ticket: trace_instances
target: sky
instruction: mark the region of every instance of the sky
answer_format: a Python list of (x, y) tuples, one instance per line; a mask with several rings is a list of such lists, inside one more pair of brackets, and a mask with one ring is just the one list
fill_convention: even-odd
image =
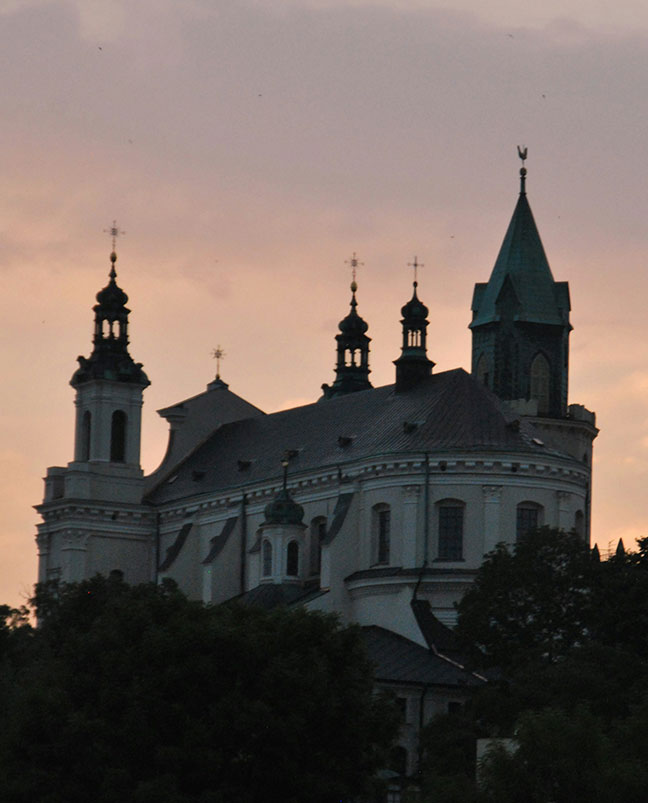
[(0, 0), (0, 172), (0, 405), (0, 602), (17, 605), (29, 598), (36, 575), (35, 533), (46, 468), (72, 460), (74, 395), (69, 383), (78, 355), (91, 353), (94, 294), (108, 281), (111, 221), (126, 232), (118, 240), (118, 284), (129, 293), (131, 352), (153, 382), (144, 394), (142, 464), (148, 472), (158, 466), (166, 445), (166, 425), (154, 411), (203, 391), (216, 372), (211, 352), (219, 344), (227, 353), (220, 370), (230, 389), (268, 412), (314, 401), (333, 376), (337, 322), (348, 313), (351, 254), (358, 254), (358, 310), (369, 324), (373, 385), (391, 383), (400, 345), (400, 307), (410, 298), (413, 256), (419, 259), (419, 295), (430, 309), (429, 352), (437, 371), (470, 366), (470, 305), (474, 283), (487, 281), (514, 207), (519, 187), (517, 145), (528, 146), (528, 195), (555, 279), (569, 282), (572, 302), (570, 400), (596, 411), (600, 434), (594, 445), (593, 538), (604, 552), (622, 536), (627, 546), (648, 533), (648, 342), (646, 257), (648, 253), (648, 5), (642, 2), (479, 0), (218, 0)]

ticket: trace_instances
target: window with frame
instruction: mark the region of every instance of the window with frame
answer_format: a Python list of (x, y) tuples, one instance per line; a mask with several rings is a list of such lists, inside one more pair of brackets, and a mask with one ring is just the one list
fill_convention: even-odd
[(480, 384), (490, 387), (490, 370), (489, 361), (486, 355), (482, 353), (479, 358), (477, 363), (476, 370), (477, 379)]
[(310, 575), (319, 575), (321, 570), (321, 564), (322, 544), (326, 535), (326, 531), (327, 521), (326, 517), (321, 516), (313, 519), (310, 526)]
[(288, 543), (286, 550), (286, 575), (293, 577), (297, 577), (299, 573), (299, 544), (294, 540)]
[(272, 575), (272, 544), (267, 539), (262, 542), (262, 577), (268, 577)]
[(531, 364), (530, 371), (530, 398), (538, 401), (538, 414), (542, 415), (548, 413), (550, 408), (550, 366), (546, 357), (539, 352), (534, 358)]
[(113, 462), (124, 462), (126, 455), (126, 440), (127, 418), (126, 413), (120, 409), (113, 412), (111, 423), (111, 433), (110, 460)]
[(388, 504), (380, 504), (373, 507), (373, 517), (374, 539), (375, 546), (374, 551), (374, 563), (384, 565), (390, 563), (391, 543), (391, 510)]
[(516, 517), (516, 540), (518, 540), (526, 535), (527, 533), (536, 529), (542, 525), (542, 506), (533, 502), (522, 502), (517, 506)]
[(438, 503), (437, 507), (438, 517), (438, 560), (463, 560), (464, 503), (459, 500), (446, 500)]
[(83, 414), (81, 429), (81, 452), (80, 459), (83, 461), (89, 461), (90, 457), (91, 433), (91, 424), (92, 416), (90, 411), (86, 410)]

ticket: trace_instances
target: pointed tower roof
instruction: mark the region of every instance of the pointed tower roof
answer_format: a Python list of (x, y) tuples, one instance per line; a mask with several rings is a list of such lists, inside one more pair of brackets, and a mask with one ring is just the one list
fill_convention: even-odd
[[(523, 165), (520, 171), (521, 182), (520, 193), (514, 212), (488, 283), (476, 285), (472, 308), (474, 313), (470, 328), (500, 320), (500, 305), (505, 295), (512, 301), (515, 311), (515, 320), (543, 324), (564, 325), (568, 323), (570, 305), (567, 282), (555, 282), (536, 225), (526, 194), (526, 169)], [(526, 155), (526, 149), (519, 154), (524, 159)]]

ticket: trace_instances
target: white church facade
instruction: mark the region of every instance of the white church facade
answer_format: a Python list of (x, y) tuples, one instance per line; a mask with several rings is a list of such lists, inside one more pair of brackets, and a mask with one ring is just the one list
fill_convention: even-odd
[[(401, 311), (403, 336), (393, 384), (373, 389), (370, 383), (368, 325), (358, 314), (354, 281), (349, 312), (338, 327), (336, 379), (313, 404), (268, 415), (235, 394), (218, 375), (202, 393), (158, 411), (169, 423), (168, 451), (157, 470), (145, 477), (140, 465), (140, 427), (143, 393), (150, 380), (129, 353), (127, 296), (117, 285), (113, 251), (109, 283), (97, 296), (93, 353), (80, 361), (71, 383), (77, 395), (74, 458), (67, 466), (48, 468), (38, 530), (39, 579), (71, 582), (118, 570), (130, 584), (172, 577), (190, 597), (216, 604), (233, 598), (267, 606), (286, 604), (339, 613), (343, 621), (363, 625), (380, 680), (393, 686), (408, 700), (407, 721), (432, 713), (462, 696), (477, 679), (457, 658), (449, 629), (455, 621), (454, 605), (471, 582), (485, 554), (500, 541), (514, 542), (525, 531), (544, 524), (589, 536), (592, 443), (597, 433), (593, 412), (567, 401), (570, 298), (567, 283), (554, 281), (526, 196), (524, 166), (520, 195), (489, 281), (474, 288), (472, 369), (435, 373), (426, 345), (427, 309), (414, 291)], [(430, 691), (424, 702), (418, 691), (427, 684)]]

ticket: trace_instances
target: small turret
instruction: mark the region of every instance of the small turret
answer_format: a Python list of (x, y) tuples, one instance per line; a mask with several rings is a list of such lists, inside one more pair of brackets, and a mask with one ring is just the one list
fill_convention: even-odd
[(303, 558), (305, 533), (306, 527), (303, 523), (304, 511), (303, 507), (293, 500), (287, 488), (287, 476), (289, 459), (287, 455), (282, 461), (283, 471), (283, 487), (266, 507), (264, 513), (264, 521), (260, 528), (261, 548), (261, 581), (274, 583), (295, 582), (302, 580), (305, 570)]
[(328, 398), (349, 393), (368, 389), (372, 387), (369, 378), (369, 344), (371, 340), (367, 335), (368, 325), (357, 313), (357, 298), (356, 268), (359, 264), (355, 252), (350, 260), (353, 270), (353, 277), (350, 287), (352, 294), (349, 313), (339, 324), (340, 333), (336, 335), (337, 351), (336, 377), (332, 387), (326, 384), (322, 385), (324, 398)]
[(415, 256), (412, 266), (415, 271), (415, 278), (413, 282), (413, 295), (409, 302), (401, 308), (402, 321), (401, 319), (403, 337), (401, 355), (394, 363), (396, 367), (396, 391), (403, 391), (416, 385), (422, 379), (431, 375), (435, 363), (427, 358), (426, 337), (428, 309), (418, 298), (416, 272), (420, 264)]

